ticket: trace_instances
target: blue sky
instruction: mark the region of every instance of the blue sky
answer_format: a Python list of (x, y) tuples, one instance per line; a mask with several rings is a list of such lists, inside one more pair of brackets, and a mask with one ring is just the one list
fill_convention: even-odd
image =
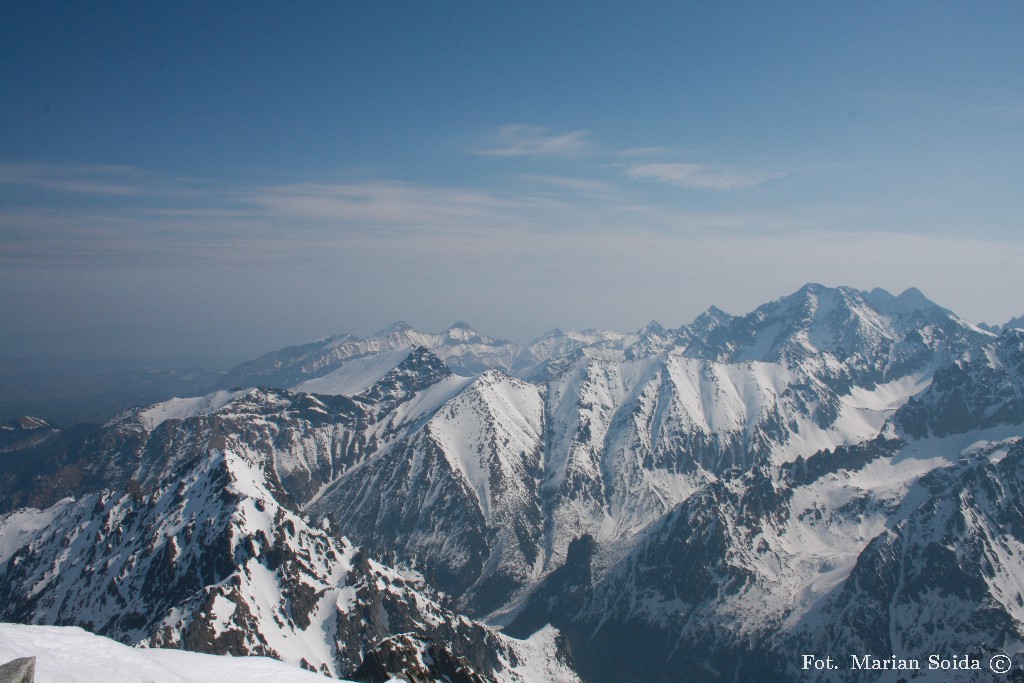
[(1024, 3), (470, 3), (466, 2), (170, 3), (11, 2), (0, 10), (0, 355), (239, 357), (344, 331), (365, 335), (399, 318), (431, 331), (463, 318), (484, 332), (524, 342), (552, 327), (636, 329), (652, 318), (675, 327), (712, 304), (738, 314), (811, 281), (899, 291), (912, 285), (973, 321), (1001, 322), (1024, 311)]

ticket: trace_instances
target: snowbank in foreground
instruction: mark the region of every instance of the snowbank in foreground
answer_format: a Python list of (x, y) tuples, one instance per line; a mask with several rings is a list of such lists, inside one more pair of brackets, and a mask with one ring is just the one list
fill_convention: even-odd
[(76, 627), (36, 626), (2, 623), (0, 627), (0, 664), (21, 657), (36, 656), (36, 683), (251, 683), (255, 681), (273, 681), (277, 683), (325, 683), (329, 679), (268, 658), (215, 656), (177, 650), (132, 648)]

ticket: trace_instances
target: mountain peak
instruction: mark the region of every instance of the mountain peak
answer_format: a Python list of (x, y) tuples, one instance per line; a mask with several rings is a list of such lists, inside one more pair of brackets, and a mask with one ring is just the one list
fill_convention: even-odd
[(640, 330), (639, 329), (639, 334), (663, 333), (666, 329), (656, 320), (651, 320), (651, 321)]
[(699, 339), (704, 339), (717, 328), (733, 320), (733, 316), (712, 305), (706, 310), (695, 318), (686, 328), (690, 333)]
[(896, 299), (900, 303), (905, 306), (912, 307), (917, 310), (937, 307), (939, 306), (930, 300), (918, 289), (914, 287), (910, 287), (903, 291)]
[(420, 345), (412, 348), (406, 359), (399, 364), (396, 369), (400, 371), (414, 369), (420, 367), (426, 366), (434, 368), (447, 368), (441, 358), (425, 346)]
[(880, 288), (875, 288), (868, 292), (862, 290), (861, 294), (870, 305), (880, 312), (886, 315), (911, 313), (915, 311), (932, 309), (942, 307), (930, 300), (918, 289), (913, 286), (903, 291), (900, 295), (894, 296), (884, 289)]
[(691, 327), (699, 325), (703, 326), (712, 323), (719, 323), (733, 318), (734, 316), (724, 311), (716, 306), (712, 305), (694, 319), (691, 324)]
[(830, 300), (850, 305), (864, 298), (864, 294), (850, 287), (841, 285), (833, 287), (813, 282), (804, 285), (792, 295), (782, 297), (779, 301), (797, 301), (802, 302), (810, 300)]
[(480, 338), (480, 334), (466, 323), (462, 321), (455, 321), (442, 335), (449, 340), (460, 342), (464, 342), (472, 340), (475, 338)]
[(371, 338), (383, 338), (392, 334), (413, 331), (413, 327), (404, 321), (396, 321), (375, 333)]
[(403, 361), (360, 394), (361, 397), (382, 402), (385, 408), (393, 408), (396, 403), (405, 400), (409, 395), (426, 388), (454, 374), (442, 359), (424, 346), (415, 346)]
[(811, 314), (820, 308), (821, 304), (826, 301), (841, 301), (847, 298), (842, 288), (836, 288), (828, 287), (819, 283), (812, 282), (804, 285), (794, 292), (780, 297), (773, 301), (760, 306), (754, 311), (762, 311), (766, 313), (771, 309), (791, 311), (803, 311), (807, 314)]
[(813, 282), (809, 282), (802, 286), (795, 294), (812, 294), (817, 295), (830, 290), (833, 289), (819, 283)]

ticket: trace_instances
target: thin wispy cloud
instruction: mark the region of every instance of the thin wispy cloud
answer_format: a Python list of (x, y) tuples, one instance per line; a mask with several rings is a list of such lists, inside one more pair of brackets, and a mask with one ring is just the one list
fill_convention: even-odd
[(689, 163), (647, 163), (631, 165), (627, 170), (629, 176), (636, 179), (651, 180), (690, 189), (713, 190), (722, 191), (749, 188), (783, 176), (781, 173), (739, 171), (728, 167), (718, 167)]
[(552, 133), (547, 127), (519, 124), (504, 125), (498, 130), (496, 146), (477, 152), (483, 156), (499, 158), (526, 157), (576, 156), (589, 151), (593, 145), (588, 139), (589, 131), (580, 130), (563, 133)]
[(285, 218), (373, 226), (393, 226), (397, 227), (476, 223), (485, 222), (507, 209), (514, 208), (515, 203), (487, 193), (454, 187), (443, 187), (393, 181), (370, 181), (364, 182), (329, 184), (310, 183), (270, 186), (242, 192), (243, 201), (262, 207), (272, 215)]
[[(0, 181), (23, 186), (31, 179), (34, 193), (22, 195), (0, 215), (0, 262), (8, 267), (61, 268), (180, 267), (212, 262), (262, 264), (287, 258), (302, 261), (322, 259), (331, 254), (366, 253), (382, 258), (440, 252), (471, 254), (476, 258), (514, 251), (516, 244), (536, 244), (557, 233), (568, 239), (618, 234), (627, 226), (631, 234), (696, 234), (759, 229), (779, 223), (778, 218), (736, 211), (689, 212), (647, 201), (606, 180), (543, 174), (521, 175), (500, 191), (393, 180), (297, 183), (268, 185), (213, 182), (199, 186), (129, 169), (17, 168), (7, 165), (0, 174)], [(63, 194), (70, 190), (52, 179), (104, 176), (119, 177), (133, 189), (130, 203), (108, 192), (106, 197)]]
[[(216, 182), (187, 191), (176, 180), (139, 170), (140, 186), (159, 191), (131, 198), (67, 195), (56, 189), (28, 192), (0, 211), (0, 283), (8, 292), (31, 291), (63, 282), (57, 301), (68, 301), (61, 315), (71, 315), (95, 300), (105, 323), (115, 322), (122, 309), (145, 315), (154, 300), (181, 306), (180, 325), (185, 325), (202, 305), (214, 319), (230, 314), (231, 302), (247, 296), (274, 311), (291, 311), (298, 301), (319, 316), (333, 316), (349, 325), (363, 306), (369, 315), (405, 318), (385, 298), (396, 295), (409, 310), (443, 310), (438, 316), (468, 318), (483, 328), (499, 327), (505, 317), (543, 310), (545, 317), (560, 322), (567, 308), (549, 293), (558, 290), (572, 303), (570, 325), (634, 329), (645, 321), (630, 318), (641, 302), (646, 311), (637, 317), (668, 316), (673, 324), (685, 322), (696, 313), (683, 310), (678, 292), (742, 313), (757, 302), (719, 288), (722, 283), (756, 271), (760, 291), (790, 291), (806, 280), (848, 282), (862, 286), (887, 285), (882, 278), (899, 267), (901, 287), (909, 281), (950, 306), (993, 285), (1018, 292), (1018, 272), (1008, 265), (1024, 259), (1021, 245), (860, 229), (873, 218), (844, 205), (750, 208), (733, 201), (677, 204), (643, 183), (622, 183), (623, 165), (612, 165), (606, 175), (517, 174), (499, 188), (395, 180), (331, 181), (282, 184)], [(972, 291), (943, 291), (936, 279), (953, 268), (971, 275)], [(184, 288), (228, 292), (223, 299), (178, 293)], [(901, 253), (927, 254), (908, 266)], [(763, 273), (765, 263), (776, 264), (770, 273)]]
[[(767, 181), (778, 174), (753, 174), (699, 165), (610, 164), (589, 169), (588, 175), (522, 174), (506, 177), (500, 188), (392, 180), (331, 181), (275, 184), (211, 182), (198, 187), (142, 170), (123, 172), (124, 179), (147, 191), (128, 202), (112, 196), (102, 202), (96, 196), (54, 200), (33, 190), (0, 212), (0, 265), (8, 267), (104, 269), (137, 268), (204, 268), (212, 264), (258, 267), (279, 263), (368, 262), (401, 260), (415, 270), (425, 263), (480, 259), (489, 264), (526, 251), (531, 260), (574, 251), (572, 245), (607, 244), (612, 255), (623, 252), (619, 240), (648, 239), (652, 244), (695, 245), (791, 234), (798, 230), (825, 229), (854, 233), (878, 222), (859, 206), (805, 205), (766, 209), (715, 200), (682, 206), (643, 183), (625, 183), (622, 176), (712, 190), (740, 188)], [(50, 188), (53, 199), (64, 190)]]
[(0, 185), (13, 185), (62, 192), (116, 196), (138, 195), (143, 192), (134, 181), (137, 171), (131, 167), (112, 165), (85, 165), (31, 164), (8, 163), (0, 165)]
[[(651, 181), (691, 189), (722, 191), (750, 188), (786, 175), (778, 172), (749, 171), (721, 165), (690, 163), (674, 163), (643, 161), (644, 158), (663, 158), (672, 152), (668, 148), (655, 146), (629, 148), (617, 151), (599, 150), (589, 138), (589, 132), (581, 130), (557, 134), (546, 127), (515, 124), (501, 127), (498, 132), (498, 144), (491, 148), (479, 151), (480, 155), (494, 158), (531, 157), (571, 157), (599, 151), (606, 160), (606, 167), (624, 167), (629, 178)], [(535, 176), (547, 180), (548, 184), (567, 190), (607, 192), (614, 186), (604, 181), (582, 180), (557, 176)]]

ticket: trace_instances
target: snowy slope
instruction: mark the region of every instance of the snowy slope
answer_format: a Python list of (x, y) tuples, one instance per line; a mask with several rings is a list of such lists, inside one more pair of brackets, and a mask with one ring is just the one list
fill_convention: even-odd
[[(933, 671), (921, 680), (944, 681), (1001, 680), (989, 672), (988, 663), (993, 655), (1011, 655), (1018, 670), (1024, 658), (1024, 610), (1021, 606), (1024, 540), (1020, 524), (1024, 477), (1024, 443), (1019, 439), (972, 449), (958, 465), (934, 471), (919, 481), (920, 504), (875, 538), (859, 556), (847, 580), (804, 618), (792, 637), (801, 647), (841, 647), (854, 652), (884, 652), (908, 659), (922, 653), (960, 653), (979, 660), (982, 671)], [(845, 674), (839, 680), (858, 680), (853, 674)], [(895, 681), (898, 676), (890, 675), (879, 680)]]
[[(310, 344), (281, 349), (235, 367), (222, 378), (221, 387), (227, 389), (238, 387), (271, 386), (281, 388), (294, 387), (304, 382), (325, 377), (336, 372), (334, 378), (301, 390), (322, 393), (354, 393), (373, 381), (369, 377), (378, 361), (358, 362), (373, 357), (411, 351), (418, 347), (427, 348), (440, 357), (458, 374), (473, 375), (492, 367), (509, 370), (520, 348), (514, 343), (480, 334), (461, 321), (440, 333), (427, 333), (416, 330), (404, 322), (397, 322), (366, 338), (347, 335), (327, 338)], [(357, 365), (346, 369), (352, 362)]]
[(293, 387), (293, 391), (323, 394), (338, 394), (351, 395), (359, 393), (367, 389), (406, 359), (411, 351), (407, 346), (400, 348), (354, 359), (326, 375), (302, 382)]
[(137, 421), (138, 425), (146, 431), (151, 431), (167, 420), (182, 420), (191, 417), (209, 414), (221, 409), (244, 393), (240, 391), (218, 391), (209, 395), (189, 398), (174, 398), (167, 401), (134, 411), (114, 419), (120, 422)]
[[(510, 632), (522, 634), (550, 621), (572, 635), (583, 675), (592, 681), (614, 681), (629, 677), (655, 681), (677, 681), (677, 671), (700, 671), (707, 680), (809, 680), (864, 679), (855, 674), (808, 674), (793, 670), (801, 652), (898, 654), (945, 652), (1018, 653), (1024, 614), (1019, 614), (1024, 572), (1017, 559), (1019, 462), (1024, 455), (1024, 415), (1019, 408), (1024, 362), (1021, 340), (1013, 333), (968, 349), (933, 375), (926, 369), (883, 384), (855, 385), (836, 395), (840, 408), (828, 431), (801, 420), (801, 401), (786, 401), (800, 374), (774, 382), (739, 372), (757, 363), (724, 363), (720, 370), (730, 381), (710, 381), (710, 392), (692, 380), (700, 374), (676, 375), (669, 386), (685, 385), (679, 407), (672, 409), (668, 391), (642, 388), (655, 374), (627, 376), (616, 363), (567, 375), (548, 392), (567, 407), (550, 421), (564, 428), (570, 448), (580, 449), (582, 431), (609, 443), (608, 434), (635, 434), (611, 461), (622, 467), (644, 442), (643, 429), (622, 430), (616, 406), (634, 404), (625, 423), (650, 427), (679, 416), (668, 432), (677, 440), (694, 424), (721, 443), (762, 406), (775, 406), (787, 427), (771, 449), (774, 457), (710, 477), (626, 543), (609, 544), (607, 527), (592, 523), (570, 531), (566, 563), (549, 574), (512, 610)], [(589, 474), (607, 501), (608, 481), (597, 477), (600, 450), (575, 470)], [(770, 375), (808, 369), (808, 357), (793, 365), (764, 364)], [(885, 577), (920, 572), (914, 593)], [(987, 680), (972, 672), (954, 676), (932, 680)], [(774, 393), (758, 404), (759, 386)], [(891, 602), (872, 602), (880, 588)], [(739, 452), (757, 453), (749, 442)], [(761, 429), (769, 444), (773, 430)]]
[[(62, 486), (53, 486), (53, 496), (38, 491), (35, 504), (50, 505), (63, 496), (94, 492), (105, 487), (126, 487), (132, 482), (147, 488), (161, 471), (177, 462), (185, 462), (207, 447), (227, 448), (270, 466), (288, 496), (302, 506), (318, 495), (333, 480), (428, 418), (442, 404), (473, 380), (454, 375), (438, 358), (425, 350), (414, 350), (373, 385), (352, 397), (310, 394), (264, 388), (235, 392), (217, 392), (205, 397), (175, 400), (126, 412), (86, 438), (69, 454), (54, 453), (52, 469), (64, 466), (52, 475)], [(0, 476), (0, 488), (7, 482)], [(17, 473), (22, 481), (28, 475)]]
[[(549, 621), (571, 635), (581, 673), (591, 681), (641, 680), (674, 681), (679, 670), (700, 671), (707, 680), (804, 680), (809, 675), (792, 669), (801, 652), (898, 654), (970, 651), (982, 646), (1020, 651), (1022, 616), (1017, 595), (1023, 593), (1018, 482), (1024, 450), (1024, 428), (1019, 424), (906, 444), (881, 441), (847, 449), (829, 465), (754, 471), (739, 479), (709, 483), (643, 532), (622, 560), (609, 567), (600, 567), (597, 546), (577, 545), (579, 552), (540, 583), (512, 621), (509, 631), (521, 635)], [(920, 571), (915, 594), (886, 583), (895, 555), (908, 574)], [(900, 647), (875, 625), (897, 618)], [(951, 548), (952, 554), (933, 570), (935, 547)], [(900, 600), (898, 608), (874, 599), (876, 587), (889, 591), (887, 600)], [(898, 537), (915, 544), (913, 552), (891, 548)], [(848, 680), (832, 671), (805, 680)], [(925, 587), (937, 586), (934, 596)]]
[(543, 446), (543, 402), (538, 388), (493, 370), (483, 374), (438, 405), (430, 418), (339, 479), (308, 509), (313, 518), (326, 517), (358, 543), (394, 555), (399, 562), (416, 563), (433, 584), (481, 610), (493, 607), (511, 591), (534, 576), (541, 531), (541, 517), (538, 487)]
[[(896, 409), (927, 384), (931, 377), (924, 373), (870, 388), (854, 387), (845, 395), (838, 394), (802, 367), (790, 368), (767, 362), (723, 363), (677, 356), (630, 361), (591, 359), (579, 362), (548, 385), (548, 435), (544, 480), (549, 553), (561, 559), (571, 539), (589, 533), (599, 540), (628, 537), (662, 515), (707, 482), (736, 468), (744, 470), (755, 464), (782, 464), (820, 451), (873, 438)], [(820, 419), (822, 405), (835, 412), (830, 422)]]
[(0, 663), (23, 657), (36, 657), (35, 683), (250, 683), (254, 681), (273, 681), (283, 683), (323, 683), (327, 678), (265, 657), (225, 657), (175, 650), (133, 648), (76, 627), (34, 626), (15, 624), (0, 624)]

